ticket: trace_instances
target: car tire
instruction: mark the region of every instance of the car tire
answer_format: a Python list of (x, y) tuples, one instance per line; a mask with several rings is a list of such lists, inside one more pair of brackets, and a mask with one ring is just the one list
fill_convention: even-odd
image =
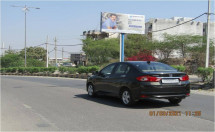
[(95, 91), (93, 84), (88, 84), (87, 91), (89, 96), (91, 97), (95, 97), (96, 96)]
[(183, 100), (180, 98), (171, 98), (169, 99), (168, 99), (170, 103), (174, 104), (178, 104)]
[(123, 104), (123, 105), (128, 106), (129, 106), (133, 105), (135, 101), (134, 102), (133, 97), (131, 93), (128, 89), (124, 89), (121, 91), (121, 97), (120, 95), (121, 99), (121, 100)]

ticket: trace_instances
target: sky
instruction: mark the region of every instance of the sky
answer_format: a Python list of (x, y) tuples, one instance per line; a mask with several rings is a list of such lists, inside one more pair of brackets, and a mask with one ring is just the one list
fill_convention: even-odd
[[(29, 12), (27, 12), (27, 47), (40, 45), (46, 42), (47, 34), (49, 38), (47, 42), (54, 44), (54, 38), (56, 37), (58, 45), (65, 45), (82, 44), (81, 39), (83, 39), (83, 31), (94, 30), (100, 30), (100, 16), (101, 12), (109, 12), (131, 14), (145, 15), (146, 21), (152, 18), (170, 18), (175, 16), (178, 17), (195, 17), (207, 12), (208, 4), (208, 0), (196, 1), (137, 1), (69, 1), (65, 1), (1, 1), (1, 43), (4, 43), (5, 48), (9, 48), (9, 46), (13, 49), (24, 49), (24, 12), (21, 7), (12, 7), (11, 5), (23, 6), (26, 5), (30, 7), (39, 7), (39, 10), (31, 8)], [(79, 45), (77, 46), (59, 46), (58, 50), (62, 50), (63, 47), (65, 52), (63, 57), (69, 57), (69, 52), (80, 52), (83, 46)], [(198, 21), (206, 22), (207, 18), (206, 15), (196, 20)], [(211, 7), (211, 11), (214, 13), (215, 2), (212, 0)], [(62, 52), (58, 51), (57, 57), (62, 57)], [(54, 57), (54, 52), (50, 52), (50, 58)], [(53, 51), (54, 47), (50, 45), (48, 49)], [(212, 16), (210, 21), (214, 21), (214, 16)], [(45, 44), (41, 46), (45, 48)]]

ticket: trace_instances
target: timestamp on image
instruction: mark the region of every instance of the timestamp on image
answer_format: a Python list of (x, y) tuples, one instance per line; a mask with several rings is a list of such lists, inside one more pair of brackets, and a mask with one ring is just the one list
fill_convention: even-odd
[(201, 111), (149, 111), (149, 116), (181, 116), (182, 112), (183, 113), (187, 116), (201, 116)]

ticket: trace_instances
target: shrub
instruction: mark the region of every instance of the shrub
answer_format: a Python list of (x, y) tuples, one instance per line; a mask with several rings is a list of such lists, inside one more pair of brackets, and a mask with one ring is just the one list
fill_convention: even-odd
[(69, 74), (73, 74), (77, 72), (77, 68), (69, 68), (67, 69), (69, 73)]
[(18, 68), (17, 67), (13, 67), (12, 69), (11, 67), (11, 72), (14, 73), (16, 72)]
[(88, 70), (90, 74), (91, 73), (95, 71), (97, 71), (101, 68), (98, 66), (92, 66), (88, 67), (90, 69)]
[(213, 70), (214, 69), (210, 68), (199, 67), (197, 71), (197, 73), (202, 79), (204, 83), (205, 81), (208, 82), (212, 79), (212, 76)]
[(38, 67), (32, 67), (30, 71), (30, 73), (36, 73), (40, 72), (40, 68)]
[(6, 68), (6, 71), (7, 73), (12, 71), (12, 68)]
[(77, 70), (79, 74), (84, 73), (89, 73), (89, 68), (87, 67), (81, 66), (77, 68)]
[(186, 69), (186, 67), (181, 65), (171, 65), (171, 66), (179, 71), (184, 72)]
[(69, 68), (63, 67), (59, 67), (59, 69), (58, 70), (62, 73), (66, 72), (68, 69)]
[(0, 69), (1, 73), (5, 73), (6, 72), (6, 68), (2, 68)]
[(48, 72), (53, 73), (54, 73), (57, 68), (55, 67), (49, 67), (48, 70)]
[(49, 71), (49, 68), (45, 67), (41, 67), (40, 70), (40, 72), (44, 72), (45, 73)]
[(18, 69), (18, 73), (24, 73), (25, 72), (25, 68), (23, 67), (19, 67)]

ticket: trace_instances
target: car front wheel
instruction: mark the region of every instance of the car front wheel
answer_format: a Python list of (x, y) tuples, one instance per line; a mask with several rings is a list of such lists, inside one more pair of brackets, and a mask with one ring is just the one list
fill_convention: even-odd
[(174, 104), (178, 104), (183, 100), (180, 98), (171, 98), (169, 99), (168, 99), (170, 103)]
[(94, 97), (95, 95), (94, 86), (91, 84), (89, 84), (88, 87), (87, 92), (88, 90), (88, 94), (90, 97)]

